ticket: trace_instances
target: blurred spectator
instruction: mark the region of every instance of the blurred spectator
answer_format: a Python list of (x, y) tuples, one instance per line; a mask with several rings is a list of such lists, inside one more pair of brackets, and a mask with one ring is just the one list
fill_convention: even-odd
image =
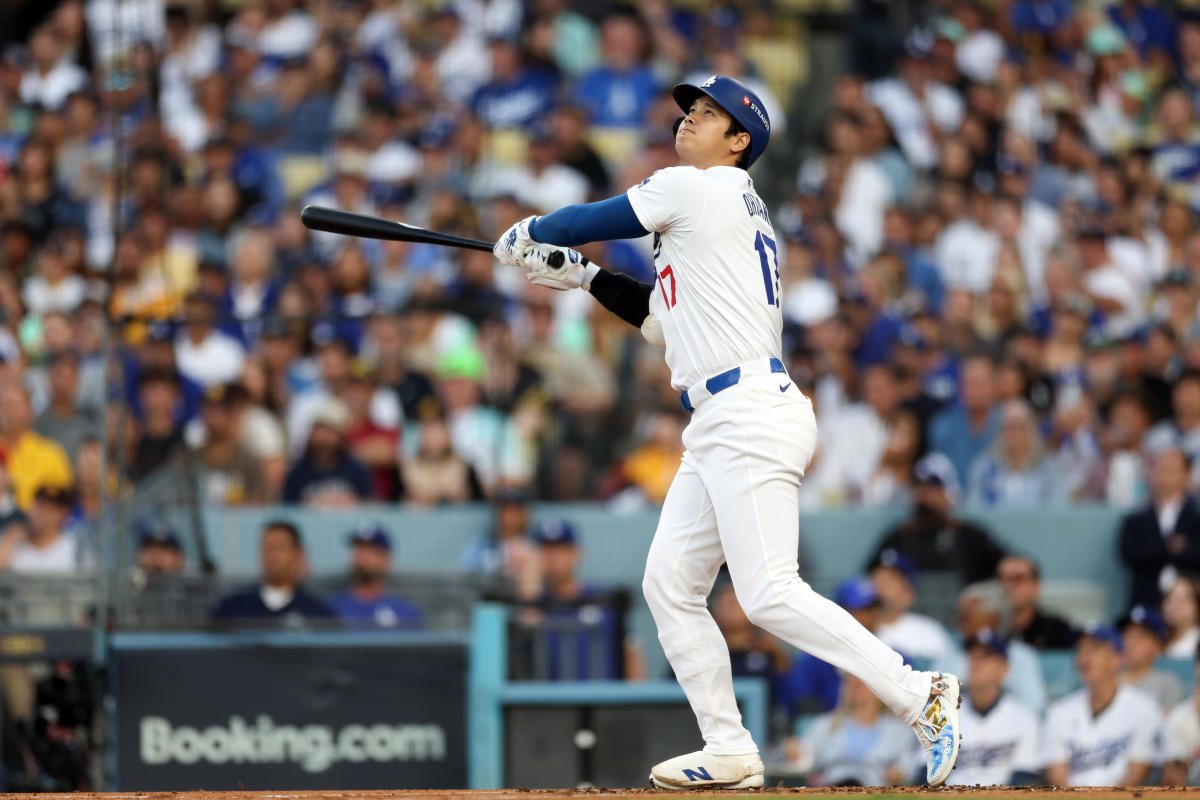
[(139, 480), (170, 461), (183, 451), (185, 446), (180, 421), (181, 400), (178, 381), (175, 374), (167, 369), (145, 369), (139, 376), (137, 383), (137, 395), (143, 416), (136, 426), (136, 432), (132, 442), (118, 442), (118, 446), (130, 447), (128, 473), (135, 480)]
[(686, 424), (686, 417), (672, 410), (647, 415), (641, 427), (643, 431), (639, 444), (626, 458), (621, 467), (622, 476), (643, 501), (657, 505), (662, 503), (678, 469), (684, 450), (682, 442), (682, 431)]
[(158, 576), (177, 575), (183, 572), (184, 564), (184, 557), (180, 540), (174, 529), (167, 524), (146, 524), (138, 535), (135, 562), (138, 569), (147, 576)]
[(1174, 447), (1181, 449), (1187, 454), (1189, 462), (1193, 462), (1200, 453), (1200, 369), (1189, 368), (1182, 370), (1170, 386), (1170, 417), (1156, 424), (1147, 435), (1147, 445), (1156, 450)]
[(371, 417), (371, 407), (378, 385), (375, 368), (369, 362), (357, 358), (351, 366), (350, 379), (342, 394), (350, 414), (346, 440), (350, 454), (366, 467), (370, 473), (374, 498), (390, 500), (398, 498), (400, 492), (397, 454), (400, 432), (396, 427), (380, 425)]
[(534, 647), (534, 659), (546, 658), (543, 663), (535, 663), (532, 668), (551, 680), (569, 680), (639, 678), (643, 675), (638, 648), (626, 638), (624, 620), (628, 599), (626, 593), (582, 582), (578, 575), (580, 548), (574, 526), (566, 520), (550, 520), (537, 524), (532, 536), (541, 563), (542, 581), (541, 590), (529, 607), (535, 613), (538, 627), (533, 635), (544, 641)]
[[(967, 642), (979, 635), (981, 631), (999, 631), (1002, 620), (1004, 602), (1000, 588), (992, 582), (969, 585), (960, 593), (955, 624), (961, 642)], [(1008, 659), (1010, 667), (1004, 680), (1003, 687), (1012, 697), (1031, 710), (1038, 711), (1045, 706), (1047, 691), (1037, 652), (1025, 643), (1014, 640), (1008, 644)], [(941, 658), (937, 664), (938, 668), (956, 674), (965, 674), (967, 665), (962, 652), (954, 651)]]
[(506, 36), (499, 35), (490, 37), (488, 42), (491, 59), (491, 79), (477, 90), (471, 101), (472, 111), (489, 129), (526, 128), (549, 113), (552, 108), (557, 86), (556, 74), (549, 70), (533, 68), (524, 64), (519, 42)]
[(1047, 783), (1057, 786), (1130, 786), (1144, 784), (1152, 770), (1161, 763), (1162, 714), (1154, 700), (1136, 689), (1121, 684), (1119, 677), (1122, 655), (1121, 637), (1114, 629), (1102, 626), (1092, 626), (1084, 630), (1076, 648), (1076, 665), (1084, 687), (1052, 704), (1047, 711), (1042, 742), (1042, 753)]
[(492, 579), (495, 583), (493, 592), (503, 598), (523, 602), (531, 600), (539, 593), (542, 582), (542, 565), (540, 557), (529, 538), (530, 526), (529, 505), (531, 498), (528, 488), (518, 486), (504, 486), (497, 489), (493, 497), (493, 517), (490, 530), (465, 551), (461, 562), (465, 571)]
[(51, 109), (59, 109), (71, 93), (85, 87), (88, 81), (88, 74), (73, 61), (58, 27), (47, 22), (34, 31), (28, 42), (30, 66), (21, 77), (19, 87), (20, 98), (22, 102)]
[(1183, 699), (1184, 693), (1183, 685), (1176, 674), (1154, 668), (1157, 661), (1162, 655), (1166, 638), (1166, 627), (1161, 617), (1155, 609), (1143, 606), (1134, 606), (1118, 623), (1117, 629), (1121, 636), (1124, 659), (1121, 677), (1122, 683), (1137, 689), (1152, 697), (1166, 714)]
[(409, 601), (388, 591), (387, 582), (391, 569), (392, 539), (385, 529), (377, 525), (365, 524), (352, 531), (348, 538), (351, 554), (349, 572), (349, 588), (343, 593), (332, 597), (330, 604), (339, 619), (353, 627), (373, 627), (395, 629), (419, 629), (423, 626), (421, 610)]
[(89, 568), (93, 562), (90, 555), (82, 552), (77, 538), (64, 530), (71, 506), (71, 492), (69, 488), (52, 484), (43, 484), (37, 488), (26, 518), (12, 518), (5, 527), (0, 545), (0, 569), (16, 573), (53, 575), (58, 574), (74, 574), (83, 567)]
[(971, 467), (967, 500), (977, 505), (1016, 507), (1042, 507), (1059, 499), (1057, 495), (1061, 489), (1055, 464), (1048, 456), (1032, 411), (1024, 400), (1011, 400), (1002, 405), (999, 434), (991, 448), (976, 458)]
[(286, 477), (282, 496), (283, 502), (323, 507), (347, 507), (372, 498), (373, 488), (368, 470), (347, 450), (346, 436), (350, 420), (350, 413), (345, 403), (330, 396), (313, 414), (307, 445), (302, 456), (290, 469)]
[[(1200, 708), (1200, 688), (1193, 694), (1174, 707), (1167, 716), (1164, 728), (1163, 754), (1164, 764), (1161, 783), (1170, 786), (1195, 785), (1200, 781)], [(1200, 676), (1200, 657), (1194, 657), (1197, 667), (1196, 671)], [(1195, 685), (1200, 687), (1200, 680)]]
[(878, 786), (911, 784), (920, 767), (920, 754), (903, 722), (887, 713), (881, 701), (855, 675), (843, 674), (839, 700), (833, 711), (820, 716), (812, 722), (790, 755), (791, 767), (807, 773), (806, 784), (813, 786)]
[(1066, 649), (1074, 646), (1077, 634), (1068, 622), (1059, 617), (1047, 612), (1038, 605), (1041, 587), (1041, 572), (1038, 563), (1030, 556), (1023, 554), (1011, 554), (1003, 557), (997, 566), (996, 578), (1004, 592), (1007, 603), (1006, 613), (1009, 634), (1014, 638), (1025, 643), (1038, 650)]
[(1039, 720), (1034, 711), (1016, 700), (1004, 690), (1003, 685), (1009, 671), (1007, 640), (995, 631), (983, 628), (963, 644), (967, 655), (966, 696), (959, 715), (964, 741), (957, 765), (947, 785), (972, 786), (1031, 785), (1038, 784), (1041, 764), (1039, 749)]
[[(748, 619), (737, 598), (731, 581), (720, 582), (710, 601), (712, 614), (729, 648), (733, 677), (756, 677), (763, 678), (768, 690), (768, 700), (772, 712), (779, 711), (786, 703), (787, 677), (791, 661), (790, 653), (778, 640), (755, 626)], [(781, 709), (786, 715), (786, 708)]]
[(438, 409), (429, 412), (427, 417), (420, 419), (415, 452), (401, 461), (400, 475), (404, 501), (420, 505), (434, 505), (473, 502), (484, 500), (484, 494), (477, 475), (471, 465), (454, 452), (446, 417)]
[(659, 90), (659, 83), (653, 71), (646, 63), (650, 48), (645, 22), (635, 11), (629, 10), (622, 13), (611, 14), (604, 19), (601, 28), (601, 65), (579, 76), (574, 86), (574, 100), (589, 110), (592, 124), (599, 128), (616, 128), (635, 129), (639, 127)]
[(234, 382), (241, 376), (245, 356), (244, 349), (238, 341), (216, 327), (218, 309), (216, 301), (198, 289), (187, 296), (184, 308), (184, 324), (175, 344), (177, 365), (181, 373), (204, 388)]
[(1001, 423), (1001, 411), (995, 404), (995, 365), (987, 355), (968, 355), (960, 363), (959, 400), (954, 406), (939, 413), (929, 422), (929, 445), (931, 450), (945, 454), (953, 466), (960, 485), (968, 479), (972, 463), (991, 446), (999, 431)]
[(260, 542), (261, 576), (258, 584), (230, 594), (219, 600), (212, 613), (213, 622), (222, 627), (261, 624), (275, 625), (286, 628), (300, 628), (318, 624), (334, 616), (333, 610), (323, 601), (305, 591), (302, 582), (307, 573), (307, 560), (299, 529), (289, 521), (275, 520), (264, 524)]
[(73, 480), (69, 458), (65, 450), (56, 442), (41, 435), (32, 429), (34, 421), (28, 390), (20, 383), (8, 382), (0, 387), (0, 445), (17, 504), (23, 509), (30, 509), (37, 488), (44, 486), (70, 486)]
[(37, 259), (37, 271), (26, 280), (22, 289), (22, 296), (28, 312), (34, 315), (41, 316), (53, 311), (73, 312), (82, 302), (87, 288), (83, 278), (71, 271), (71, 264), (67, 261), (71, 245), (63, 234), (49, 240), (39, 251)]
[(239, 439), (240, 417), (237, 394), (241, 391), (233, 386), (214, 385), (205, 394), (200, 417), (203, 427), (203, 441), (196, 450), (199, 462), (203, 468), (204, 493), (206, 502), (218, 507), (265, 503), (270, 498), (263, 469), (258, 461), (244, 448)]
[(1177, 571), (1194, 571), (1200, 568), (1200, 511), (1187, 491), (1189, 471), (1188, 457), (1180, 449), (1169, 449), (1155, 455), (1151, 477), (1151, 503), (1143, 509), (1126, 515), (1122, 521), (1118, 536), (1120, 557), (1133, 574), (1128, 605), (1158, 606), (1164, 586), (1169, 585)]
[(79, 403), (80, 388), (79, 357), (75, 351), (65, 350), (48, 355), (48, 378), (49, 398), (45, 409), (32, 426), (38, 434), (56, 442), (69, 454), (75, 454), (84, 440), (101, 436), (102, 431), (99, 410)]
[(881, 552), (870, 573), (875, 590), (881, 601), (880, 623), (875, 633), (885, 643), (911, 657), (936, 661), (954, 649), (954, 645), (944, 627), (931, 617), (913, 612), (919, 575), (912, 560), (897, 550), (887, 549)]
[(891, 549), (908, 557), (920, 573), (951, 573), (965, 584), (994, 577), (997, 563), (1004, 553), (986, 531), (972, 523), (956, 519), (951, 515), (957, 500), (960, 486), (953, 464), (938, 452), (919, 460), (914, 469), (913, 503), (909, 517), (883, 537), (869, 563), (878, 562), (881, 552)]
[(1200, 584), (1195, 577), (1189, 574), (1181, 574), (1176, 576), (1165, 592), (1162, 603), (1162, 617), (1167, 628), (1166, 655), (1175, 658), (1186, 658), (1200, 646)]

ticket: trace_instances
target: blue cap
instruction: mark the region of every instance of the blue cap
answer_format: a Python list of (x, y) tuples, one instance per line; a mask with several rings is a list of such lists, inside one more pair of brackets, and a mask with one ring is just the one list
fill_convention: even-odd
[(985, 628), (980, 630), (965, 643), (965, 648), (968, 652), (975, 647), (982, 647), (992, 654), (1007, 658), (1009, 644), (1008, 639), (990, 628)]
[(389, 533), (380, 525), (367, 523), (356, 528), (349, 533), (348, 540), (348, 545), (366, 545), (378, 547), (386, 551), (391, 552), (391, 539)]
[(533, 541), (539, 545), (577, 545), (577, 540), (576, 530), (570, 522), (564, 519), (555, 519), (540, 522), (533, 531)]
[(1107, 625), (1094, 623), (1085, 627), (1081, 633), (1081, 637), (1087, 637), (1108, 644), (1113, 647), (1116, 652), (1120, 653), (1123, 649), (1123, 641), (1121, 636), (1115, 629)]
[(871, 580), (862, 576), (856, 576), (845, 581), (837, 588), (834, 598), (837, 604), (850, 611), (860, 610), (879, 603), (879, 598)]
[(144, 519), (135, 521), (134, 526), (137, 537), (138, 547), (143, 548), (151, 546), (161, 546), (176, 550), (182, 550), (180, 539), (176, 531), (170, 524), (160, 520), (151, 520)]
[(675, 86), (672, 92), (673, 97), (685, 115), (695, 100), (702, 95), (708, 96), (719, 106), (744, 127), (751, 137), (749, 165), (753, 165), (766, 149), (770, 135), (771, 126), (768, 114), (762, 102), (754, 92), (740, 82), (727, 76), (713, 75), (698, 85), (682, 83)]
[(888, 548), (880, 552), (873, 567), (885, 567), (893, 569), (901, 573), (907, 582), (912, 586), (916, 586), (919, 580), (918, 570), (914, 561), (904, 553), (894, 548)]
[(1150, 606), (1138, 605), (1130, 609), (1128, 613), (1118, 622), (1118, 629), (1123, 632), (1129, 625), (1140, 625), (1151, 631), (1161, 642), (1165, 642), (1167, 638), (1167, 631), (1165, 623), (1159, 612)]

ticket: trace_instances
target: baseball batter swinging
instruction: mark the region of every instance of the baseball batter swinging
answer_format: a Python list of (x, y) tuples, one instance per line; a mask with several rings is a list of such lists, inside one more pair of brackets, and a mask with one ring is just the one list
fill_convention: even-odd
[[(798, 575), (798, 486), (815, 448), (817, 432), (811, 401), (793, 384), (782, 362), (780, 292), (777, 243), (768, 212), (746, 170), (766, 150), (771, 124), (759, 97), (733, 78), (714, 75), (699, 85), (679, 84), (672, 93), (685, 116), (676, 124), (675, 146), (681, 165), (661, 170), (619, 196), (519, 221), (498, 240), (493, 251), (500, 262), (526, 269), (530, 281), (559, 290), (583, 287), (607, 308), (664, 346), (672, 383), (691, 419), (683, 435), (685, 454), (665, 499), (642, 584), (663, 648), (695, 714), (705, 743), (703, 750), (658, 763), (651, 771), (650, 782), (665, 789), (762, 787), (764, 765), (735, 703), (728, 650), (705, 602), (722, 563), (727, 563), (737, 597), (751, 621), (775, 636), (862, 679), (898, 715), (911, 724), (926, 751), (928, 784), (944, 783), (959, 752), (959, 680), (953, 675), (914, 671), (892, 650), (831, 601), (819, 595)], [(587, 242), (638, 237), (654, 232), (655, 285), (646, 285), (599, 268), (569, 249), (561, 267), (551, 267), (550, 252)]]

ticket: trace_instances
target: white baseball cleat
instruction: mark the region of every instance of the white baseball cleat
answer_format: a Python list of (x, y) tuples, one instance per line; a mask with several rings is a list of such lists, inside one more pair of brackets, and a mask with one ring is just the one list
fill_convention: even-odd
[(764, 784), (764, 766), (758, 754), (731, 756), (712, 755), (703, 751), (698, 751), (662, 762), (652, 768), (650, 779), (652, 785), (665, 789), (708, 789), (717, 788), (738, 789), (761, 788)]
[(957, 677), (948, 673), (935, 673), (929, 697), (912, 727), (916, 734), (924, 751), (927, 763), (927, 784), (932, 787), (941, 785), (949, 776), (954, 767), (959, 754), (961, 739), (958, 710), (961, 705), (960, 683)]

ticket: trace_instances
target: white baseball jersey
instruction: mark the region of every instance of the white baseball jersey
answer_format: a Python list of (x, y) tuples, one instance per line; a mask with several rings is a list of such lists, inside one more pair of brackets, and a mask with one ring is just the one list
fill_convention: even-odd
[(1008, 694), (1002, 694), (997, 704), (983, 714), (976, 711), (967, 696), (960, 710), (960, 725), (963, 739), (956, 767), (947, 781), (948, 785), (974, 785), (987, 786), (1008, 784), (1015, 772), (1039, 772), (1041, 765), (1038, 750), (1039, 722), (1035, 714)]
[(1200, 711), (1197, 707), (1196, 697), (1189, 697), (1171, 710), (1166, 719), (1163, 757), (1164, 761), (1177, 761), (1192, 762), (1200, 760)]
[(672, 385), (681, 391), (734, 367), (755, 360), (781, 356), (782, 316), (781, 312), (778, 246), (765, 204), (760, 199), (746, 170), (721, 165), (704, 170), (682, 166), (659, 170), (626, 193), (641, 226), (654, 233), (655, 289), (650, 300), (650, 312), (661, 321)]
[(1065, 762), (1068, 766), (1068, 784), (1074, 786), (1114, 786), (1122, 782), (1131, 763), (1155, 765), (1161, 763), (1162, 713), (1157, 703), (1149, 696), (1123, 684), (1107, 708), (1097, 716), (1093, 716), (1086, 688), (1077, 691), (1051, 705), (1047, 713), (1041, 747), (1044, 767)]

